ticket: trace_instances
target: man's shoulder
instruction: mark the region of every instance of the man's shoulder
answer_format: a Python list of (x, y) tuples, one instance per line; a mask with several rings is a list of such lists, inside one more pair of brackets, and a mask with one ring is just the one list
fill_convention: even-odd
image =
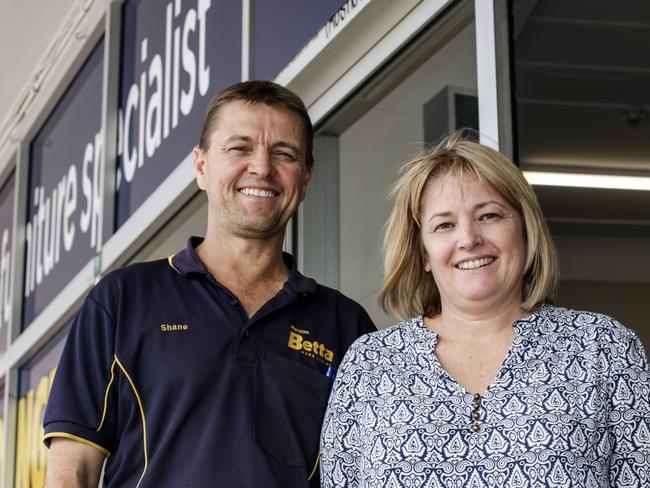
[(154, 279), (162, 274), (173, 273), (178, 273), (170, 266), (168, 258), (149, 261), (133, 263), (127, 265), (116, 269), (109, 272), (100, 280), (99, 284), (103, 284), (110, 285), (111, 283), (128, 282), (144, 278)]
[[(317, 284), (316, 299), (322, 302), (326, 306), (334, 306), (338, 310), (347, 315), (353, 314), (353, 315), (361, 317), (366, 321), (371, 322), (370, 318), (364, 307), (356, 301), (337, 290), (321, 284)], [(373, 324), (372, 330), (376, 330)]]
[(175, 275), (181, 275), (171, 267), (167, 259), (158, 259), (153, 261), (134, 263), (111, 271), (101, 278), (97, 284), (90, 291), (88, 296), (96, 300), (100, 299), (109, 295), (119, 294), (133, 292), (137, 290), (150, 290), (152, 287), (163, 286), (164, 280), (173, 279)]
[(339, 291), (328, 286), (317, 283), (311, 278), (302, 277), (302, 286), (296, 290), (301, 298), (294, 303), (297, 308), (299, 316), (309, 320), (316, 320), (321, 323), (324, 328), (343, 337), (348, 337), (350, 342), (360, 335), (377, 330), (375, 325), (363, 306)]
[(357, 309), (364, 310), (360, 304), (353, 299), (345, 295), (340, 291), (322, 284), (316, 282), (316, 291), (315, 295), (317, 299), (326, 302), (335, 303), (340, 306), (349, 307), (353, 309)]

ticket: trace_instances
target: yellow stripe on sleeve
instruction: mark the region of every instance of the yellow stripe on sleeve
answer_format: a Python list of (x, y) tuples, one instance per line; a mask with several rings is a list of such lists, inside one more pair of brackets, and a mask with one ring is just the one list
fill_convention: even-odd
[(115, 360), (117, 364), (129, 382), (132, 388), (138, 403), (139, 408), (141, 416), (143, 432), (144, 467), (143, 472), (136, 486), (138, 488), (146, 472), (148, 465), (147, 437), (146, 430), (146, 421), (145, 417), (144, 410), (141, 399), (136, 387), (132, 379), (125, 368), (121, 363), (115, 354)]
[(93, 442), (78, 436), (71, 434), (63, 432), (52, 432), (44, 435), (43, 440), (44, 444), (49, 448), (50, 439), (55, 437), (59, 437), (74, 440), (95, 448), (107, 457), (111, 454), (110, 452), (101, 446)]

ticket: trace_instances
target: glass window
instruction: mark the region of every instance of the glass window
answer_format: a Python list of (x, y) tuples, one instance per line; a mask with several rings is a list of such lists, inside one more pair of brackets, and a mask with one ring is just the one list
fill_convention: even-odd
[[(391, 206), (387, 199), (389, 188), (396, 179), (399, 166), (423, 150), (426, 145), (458, 126), (476, 125), (476, 59), (473, 15), (470, 10), (453, 24), (457, 26), (452, 33), (439, 27), (446, 21), (446, 16), (426, 32), (397, 60), (388, 66), (356, 94), (319, 132), (321, 138), (336, 134), (338, 141), (338, 161), (318, 159), (315, 179), (323, 172), (322, 166), (338, 164), (338, 286), (342, 292), (361, 303), (380, 328), (395, 323), (395, 319), (383, 313), (376, 302), (383, 278), (383, 265), (381, 253), (382, 228), (388, 218)], [(317, 246), (305, 249), (305, 262), (309, 261), (309, 253), (317, 252)], [(312, 224), (305, 218), (304, 225), (307, 232)]]

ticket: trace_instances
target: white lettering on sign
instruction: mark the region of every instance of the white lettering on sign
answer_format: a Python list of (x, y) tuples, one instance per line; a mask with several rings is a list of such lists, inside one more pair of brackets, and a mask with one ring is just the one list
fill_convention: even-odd
[(10, 283), (12, 262), (11, 247), (10, 230), (6, 228), (2, 230), (0, 241), (0, 332), (5, 333), (4, 325), (8, 326), (11, 320), (12, 310), (12, 284)]
[[(82, 190), (86, 203), (80, 217), (80, 228), (82, 233), (87, 233), (89, 229), (91, 230), (90, 247), (97, 248), (101, 240), (102, 206), (103, 172), (103, 162), (101, 154), (102, 150), (102, 131), (95, 135), (94, 144), (88, 143), (85, 150), (82, 168)], [(92, 174), (89, 174), (88, 166), (92, 165)]]
[(359, 6), (367, 2), (367, 0), (347, 0), (330, 18), (327, 22), (325, 27), (326, 37), (328, 39), (335, 36), (342, 27), (347, 24), (356, 13)]
[[(125, 106), (119, 110), (118, 133), (118, 156), (122, 156), (122, 164), (118, 173), (117, 188), (123, 179), (128, 183), (132, 181), (138, 169), (144, 165), (145, 158), (152, 158), (161, 144), (179, 124), (179, 117), (190, 115), (197, 93), (203, 97), (208, 91), (210, 83), (210, 68), (206, 63), (206, 43), (207, 13), (211, 6), (211, 0), (196, 0), (196, 8), (191, 8), (182, 16), (181, 0), (175, 0), (166, 5), (166, 13), (164, 45), (159, 47), (163, 55), (156, 53), (149, 59), (150, 46), (148, 37), (142, 40), (140, 46), (140, 60), (142, 71), (128, 90)], [(193, 51), (189, 41), (198, 35), (197, 52)]]
[[(45, 186), (36, 186), (33, 190), (33, 212), (25, 227), (25, 235), (27, 247), (26, 256), (26, 267), (24, 297), (28, 297), (61, 260), (62, 253), (70, 252), (73, 248), (78, 226), (73, 219), (78, 203), (78, 173), (76, 165), (72, 164), (47, 196)], [(81, 190), (83, 199), (79, 222), (79, 231), (83, 234), (90, 232), (90, 247), (97, 250), (101, 247), (103, 170), (102, 145), (103, 136), (101, 131), (95, 135), (93, 142), (87, 144), (82, 156), (81, 173)]]

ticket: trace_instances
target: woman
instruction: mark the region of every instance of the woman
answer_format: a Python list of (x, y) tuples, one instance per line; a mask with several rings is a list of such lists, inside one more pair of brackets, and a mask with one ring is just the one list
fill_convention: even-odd
[(407, 320), (385, 330), (364, 336), (351, 347), (340, 368), (329, 403), (321, 436), (322, 483), (324, 487), (650, 487), (650, 369), (637, 335), (607, 316), (551, 306), (558, 279), (557, 257), (536, 197), (520, 171), (500, 153), (455, 134), (448, 137), (430, 152), (406, 164), (393, 191), (395, 203), (384, 240), (385, 282), (379, 298), (384, 308)]

